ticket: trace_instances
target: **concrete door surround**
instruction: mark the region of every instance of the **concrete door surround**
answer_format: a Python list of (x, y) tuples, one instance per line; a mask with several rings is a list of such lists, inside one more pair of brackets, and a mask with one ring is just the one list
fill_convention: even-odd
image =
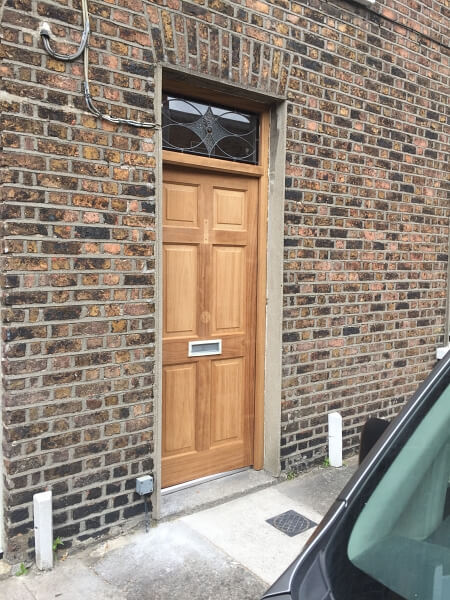
[[(193, 89), (202, 88), (206, 91), (218, 93), (218, 89), (229, 96), (246, 97), (247, 103), (253, 99), (260, 104), (264, 104), (270, 117), (268, 138), (267, 217), (266, 244), (266, 288), (265, 293), (266, 309), (265, 322), (264, 393), (264, 450), (263, 469), (275, 477), (280, 473), (281, 384), (282, 299), (282, 282), (284, 193), (285, 160), (286, 104), (281, 97), (262, 95), (250, 90), (225, 85), (219, 80), (200, 78), (181, 69), (165, 69), (164, 65), (160, 65), (155, 72), (155, 114), (157, 122), (161, 123), (161, 103), (163, 87), (167, 74), (170, 78), (174, 74), (182, 79), (188, 77)], [(162, 138), (158, 131), (156, 154), (159, 158), (156, 168), (157, 181), (156, 194), (156, 274), (156, 353), (155, 392), (155, 453), (154, 460), (155, 490), (153, 496), (153, 518), (160, 518), (161, 502), (162, 372), (162, 167)], [(195, 86), (191, 82), (195, 78)]]

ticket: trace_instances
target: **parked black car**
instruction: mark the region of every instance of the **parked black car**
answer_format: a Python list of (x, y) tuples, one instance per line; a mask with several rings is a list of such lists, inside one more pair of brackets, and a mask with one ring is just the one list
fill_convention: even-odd
[[(380, 424), (384, 432), (364, 459), (358, 470), (339, 496), (299, 556), (267, 592), (263, 599), (290, 600), (450, 600), (450, 352), (445, 359), (436, 367), (411, 400), (387, 428)], [(367, 440), (363, 439), (361, 444), (367, 446)]]

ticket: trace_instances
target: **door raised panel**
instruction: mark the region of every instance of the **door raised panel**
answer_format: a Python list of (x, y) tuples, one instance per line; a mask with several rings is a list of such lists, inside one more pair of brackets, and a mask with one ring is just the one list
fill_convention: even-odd
[(244, 396), (244, 362), (242, 357), (228, 360), (217, 360), (212, 362), (211, 379), (211, 444), (215, 445), (243, 439), (244, 419), (244, 404), (243, 400)]
[(226, 229), (230, 230), (241, 231), (246, 229), (246, 195), (245, 191), (214, 188), (213, 197), (213, 213), (214, 217), (213, 222), (214, 229)]
[(245, 248), (239, 247), (233, 247), (214, 246), (213, 251), (213, 276), (212, 319), (215, 332), (235, 331), (243, 328), (245, 276)]
[(195, 335), (197, 328), (198, 290), (198, 245), (189, 245), (165, 244), (164, 249), (164, 312), (165, 316), (164, 331), (165, 336)]
[(196, 407), (197, 385), (197, 363), (188, 363), (190, 364), (175, 365), (164, 367), (163, 372), (163, 456), (169, 456), (173, 453), (177, 454), (195, 451), (196, 431)]
[(198, 227), (198, 185), (167, 183), (164, 186), (164, 225), (168, 226), (185, 227)]

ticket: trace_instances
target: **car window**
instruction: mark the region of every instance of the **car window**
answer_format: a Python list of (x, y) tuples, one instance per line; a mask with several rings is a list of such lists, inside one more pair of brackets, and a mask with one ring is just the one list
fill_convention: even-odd
[(351, 532), (347, 550), (348, 558), (356, 567), (406, 600), (448, 600), (450, 596), (450, 515), (449, 506), (450, 448), (450, 386), (447, 386), (437, 401), (425, 416), (394, 460), (363, 508)]

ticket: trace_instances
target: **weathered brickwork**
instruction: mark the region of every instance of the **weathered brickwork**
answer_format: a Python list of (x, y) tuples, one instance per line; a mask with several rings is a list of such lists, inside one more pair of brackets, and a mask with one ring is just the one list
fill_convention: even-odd
[(315, 44), (294, 62), (289, 86), (296, 100), (289, 106), (285, 238), (283, 425), (282, 453), (285, 467), (297, 469), (322, 456), (326, 439), (327, 412), (338, 409), (343, 416), (345, 432), (344, 447), (349, 450), (357, 445), (359, 428), (370, 413), (391, 417), (434, 365), (436, 344), (442, 343), (445, 312), (445, 287), (450, 196), (445, 181), (448, 174), (448, 50), (380, 18), (362, 21), (345, 13), (331, 28), (327, 17), (316, 34), (304, 33), (303, 39)]
[[(27, 545), (33, 546), (31, 494), (50, 486), (55, 497), (54, 535), (63, 537), (65, 545), (107, 532), (119, 522), (143, 512), (143, 501), (134, 494), (135, 476), (152, 470), (153, 435), (154, 277), (154, 142), (152, 132), (107, 124), (86, 113), (80, 90), (81, 64), (56, 62), (43, 51), (37, 34), (41, 20), (49, 19), (56, 34), (75, 41), (79, 35), (80, 12), (51, 2), (7, 3), (3, 16), (3, 167), (2, 171), (3, 265), (3, 409), (8, 555), (20, 554)], [(113, 107), (113, 115), (153, 120), (153, 64), (148, 52), (150, 41), (142, 3), (127, 2), (127, 12), (92, 2), (91, 76), (94, 96), (121, 103)]]
[[(286, 98), (288, 111), (286, 161), (282, 429), (280, 439), (283, 470), (297, 470), (322, 459), (326, 450), (327, 412), (340, 409), (344, 419), (346, 453), (356, 450), (358, 429), (369, 413), (392, 416), (434, 365), (436, 347), (444, 342), (450, 205), (448, 179), (449, 12), (444, 0), (425, 3), (387, 0), (368, 8), (343, 2), (236, 0), (116, 0), (91, 3), (90, 75), (93, 97), (114, 116), (153, 120), (154, 71), (157, 64), (177, 65), (199, 74)], [(153, 400), (155, 339), (155, 200), (156, 137), (152, 131), (103, 123), (86, 111), (82, 91), (82, 64), (57, 62), (43, 51), (38, 32), (43, 20), (49, 21), (62, 51), (71, 51), (81, 36), (80, 6), (66, 1), (6, 0), (2, 15), (1, 63), (2, 143), (1, 184), (2, 243), (3, 436), (7, 555), (14, 559), (33, 549), (31, 495), (50, 486), (55, 497), (55, 536), (62, 536), (66, 546), (116, 531), (118, 526), (141, 515), (143, 503), (134, 493), (135, 476), (152, 471), (154, 448)]]

